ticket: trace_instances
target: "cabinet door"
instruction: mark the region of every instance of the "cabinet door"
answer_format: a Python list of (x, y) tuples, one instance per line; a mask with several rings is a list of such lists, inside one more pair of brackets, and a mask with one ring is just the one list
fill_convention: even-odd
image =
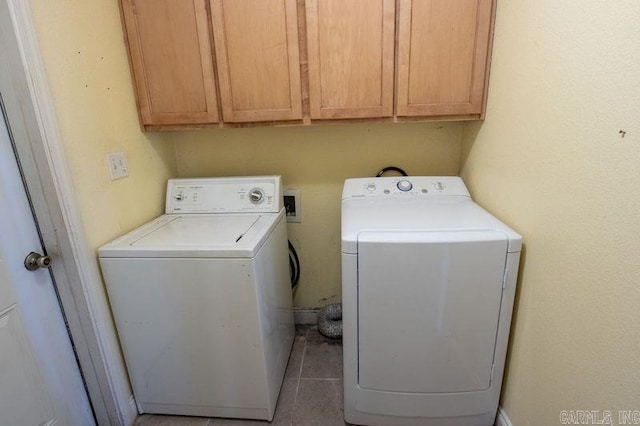
[(302, 119), (301, 104), (300, 72), (296, 0), (211, 0), (214, 39), (223, 117), (224, 121), (241, 122)]
[(399, 0), (398, 68), (397, 85), (397, 116), (424, 116), (482, 114), (484, 103), (484, 94), (493, 4), (493, 0)]
[(374, 117), (390, 117), (393, 113), (393, 77), (394, 55), (395, 0), (306, 0), (306, 6), (308, 55), (310, 88), (310, 114), (312, 119), (328, 119)]
[(139, 110), (142, 124), (155, 125), (204, 123), (218, 122), (218, 116), (211, 44), (205, 0), (122, 0), (122, 6)]

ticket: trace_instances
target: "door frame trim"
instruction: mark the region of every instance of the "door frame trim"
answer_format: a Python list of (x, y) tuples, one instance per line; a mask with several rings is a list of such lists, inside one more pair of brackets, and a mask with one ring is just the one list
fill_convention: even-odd
[(55, 111), (37, 41), (36, 33), (28, 0), (1, 0), (7, 4), (13, 26), (8, 32), (9, 43), (8, 62), (29, 140), (16, 143), (29, 192), (48, 254), (56, 258), (52, 270), (83, 375), (98, 424), (131, 425), (138, 413), (129, 385), (95, 254), (88, 244), (74, 193), (71, 177), (66, 163), (63, 143), (58, 129)]

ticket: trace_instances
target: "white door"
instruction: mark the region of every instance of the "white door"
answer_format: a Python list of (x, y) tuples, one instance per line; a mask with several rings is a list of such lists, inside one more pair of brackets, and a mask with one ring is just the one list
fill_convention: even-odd
[(0, 117), (0, 425), (94, 425), (94, 419), (59, 305), (52, 278), (47, 268), (29, 272), (24, 265), (24, 258), (30, 251), (43, 252), (42, 247), (14, 153), (4, 105)]

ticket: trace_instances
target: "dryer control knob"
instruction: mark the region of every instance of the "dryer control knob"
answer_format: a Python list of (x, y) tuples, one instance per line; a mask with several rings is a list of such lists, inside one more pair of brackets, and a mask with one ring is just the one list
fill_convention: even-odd
[(401, 180), (397, 183), (397, 188), (402, 191), (405, 192), (411, 190), (413, 186), (411, 182), (405, 179)]
[(260, 188), (253, 188), (249, 193), (249, 198), (252, 203), (257, 204), (261, 203), (264, 199), (264, 191)]

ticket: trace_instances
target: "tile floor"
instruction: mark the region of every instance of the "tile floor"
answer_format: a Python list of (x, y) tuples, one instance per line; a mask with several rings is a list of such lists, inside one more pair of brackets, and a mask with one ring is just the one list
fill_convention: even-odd
[(272, 422), (249, 420), (152, 415), (144, 414), (137, 419), (136, 426), (168, 425), (185, 426), (257, 426), (261, 425), (288, 426), (343, 426), (347, 424), (343, 419), (342, 354), (342, 342), (324, 338), (319, 334), (315, 326), (297, 326), (296, 336), (276, 409), (276, 413)]

